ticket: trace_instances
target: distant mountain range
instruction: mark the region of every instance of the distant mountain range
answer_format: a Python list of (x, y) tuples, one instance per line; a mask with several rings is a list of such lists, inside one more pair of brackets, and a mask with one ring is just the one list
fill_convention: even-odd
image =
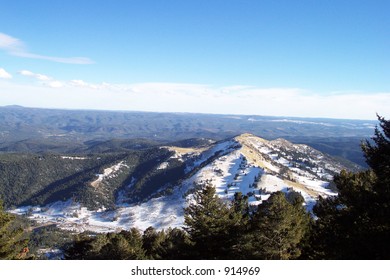
[(297, 143), (307, 144), (323, 152), (352, 161), (362, 166), (366, 166), (360, 147), (361, 141), (370, 137), (373, 133), (377, 121), (273, 117), (269, 116), (221, 115), (183, 113), (163, 113), (69, 110), (26, 108), (18, 106), (0, 107), (0, 152), (67, 153), (83, 153), (123, 151), (138, 149), (191, 139), (200, 139), (205, 138), (218, 141), (244, 133), (251, 133), (268, 140), (282, 138)]

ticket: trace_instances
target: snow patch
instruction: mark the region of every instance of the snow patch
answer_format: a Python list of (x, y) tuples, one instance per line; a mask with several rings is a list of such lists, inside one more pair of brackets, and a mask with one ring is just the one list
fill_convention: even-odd
[(189, 163), (185, 170), (185, 173), (187, 173), (199, 166), (205, 162), (212, 157), (218, 154), (218, 153), (222, 155), (228, 153), (232, 151), (237, 147), (238, 143), (236, 141), (230, 140), (232, 141), (226, 141), (218, 143), (213, 146), (209, 149), (205, 151), (196, 159), (191, 163)]
[(169, 162), (164, 162), (160, 164), (157, 168), (157, 170), (163, 170), (168, 168), (169, 166)]
[(114, 173), (118, 171), (123, 167), (128, 167), (124, 162), (124, 161), (119, 162), (119, 163), (108, 168), (105, 168), (102, 174), (97, 174), (95, 175), (99, 177), (94, 181), (90, 184), (94, 187), (97, 187), (99, 183), (103, 181), (104, 179), (109, 178), (114, 175)]
[(85, 160), (89, 158), (86, 157), (81, 157), (73, 156), (75, 157), (69, 156), (61, 156), (62, 159), (66, 159), (77, 160)]

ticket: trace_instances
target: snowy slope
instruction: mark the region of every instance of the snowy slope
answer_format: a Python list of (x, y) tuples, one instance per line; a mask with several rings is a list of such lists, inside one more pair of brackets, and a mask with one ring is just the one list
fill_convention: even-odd
[[(256, 205), (267, 199), (272, 192), (279, 191), (288, 192), (293, 190), (301, 193), (305, 200), (307, 210), (311, 210), (319, 195), (324, 197), (337, 194), (329, 188), (329, 182), (335, 173), (339, 172), (343, 167), (340, 163), (325, 155), (305, 145), (296, 145), (282, 139), (268, 141), (250, 134), (244, 134), (226, 141), (218, 142), (199, 149), (186, 149), (174, 147), (163, 147), (175, 151), (173, 157), (186, 163), (186, 175), (180, 185), (174, 187), (170, 195), (161, 195), (157, 192), (153, 198), (143, 203), (129, 205), (124, 203), (123, 193), (119, 193), (116, 209), (112, 210), (101, 209), (97, 211), (90, 211), (81, 205), (71, 200), (56, 203), (42, 207), (26, 207), (17, 209), (12, 212), (19, 214), (29, 213), (31, 218), (41, 223), (56, 224), (61, 228), (80, 232), (87, 230), (98, 232), (109, 232), (136, 227), (143, 230), (150, 226), (157, 228), (179, 227), (184, 224), (183, 209), (191, 200), (191, 190), (208, 182), (215, 186), (218, 195), (226, 201), (231, 200), (237, 191), (249, 196), (249, 204)], [(121, 162), (116, 165), (103, 171), (91, 185), (97, 185), (109, 176), (114, 176), (117, 171), (126, 166), (126, 162)], [(168, 162), (163, 162), (156, 168), (161, 169), (167, 168)], [(135, 184), (137, 178), (133, 178), (129, 188)]]

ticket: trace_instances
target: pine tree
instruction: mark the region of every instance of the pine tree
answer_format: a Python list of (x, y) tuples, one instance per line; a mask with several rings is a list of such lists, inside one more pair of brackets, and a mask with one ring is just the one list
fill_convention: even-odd
[(274, 192), (267, 200), (260, 204), (256, 213), (255, 213), (251, 222), (251, 229), (249, 234), (245, 237), (247, 257), (257, 259), (295, 259), (299, 257), (301, 253), (300, 247), (300, 243), (304, 238), (309, 226), (310, 217), (302, 205), (304, 199), (300, 196), (294, 196), (291, 203), (287, 200), (285, 194), (281, 192)]
[(146, 258), (145, 251), (142, 247), (142, 235), (137, 229), (133, 228), (128, 231), (123, 231), (116, 233), (99, 234), (94, 237), (83, 235), (77, 237), (72, 246), (66, 249), (65, 254), (65, 259), (82, 260), (121, 260), (144, 259)]
[(228, 205), (219, 198), (216, 194), (215, 188), (211, 185), (206, 185), (194, 194), (194, 198), (195, 202), (188, 206), (185, 210), (185, 229), (189, 235), (190, 240), (193, 244), (194, 251), (196, 255), (192, 256), (195, 258), (208, 259), (225, 259), (231, 248), (231, 244), (229, 239), (231, 231), (236, 221), (232, 219), (231, 212)]
[(192, 255), (193, 248), (190, 243), (188, 234), (184, 230), (176, 228), (170, 228), (165, 232), (166, 237), (162, 243), (161, 242), (161, 247), (162, 251), (160, 253), (161, 259), (168, 260), (189, 259), (193, 258), (194, 253)]
[(108, 243), (107, 238), (105, 234), (100, 234), (95, 237), (92, 237), (86, 234), (79, 234), (75, 236), (74, 242), (64, 249), (64, 258), (68, 260), (95, 260), (100, 259), (100, 251), (102, 247)]
[(230, 259), (247, 259), (247, 254), (245, 251), (245, 238), (250, 228), (250, 211), (248, 201), (248, 195), (243, 195), (240, 191), (234, 194), (234, 198), (231, 203), (230, 212), (230, 217), (231, 223), (228, 240), (230, 249), (226, 257)]
[(5, 212), (3, 208), (2, 202), (0, 200), (0, 260), (18, 259), (25, 258), (28, 251), (27, 244), (28, 240), (23, 238), (23, 229), (21, 228), (14, 229), (13, 224), (15, 217), (11, 214)]
[(245, 227), (249, 220), (250, 214), (250, 212), (248, 202), (248, 196), (244, 195), (240, 192), (236, 192), (234, 195), (234, 199), (232, 200), (231, 207), (231, 215), (235, 215), (236, 216), (235, 220), (239, 220), (240, 221), (239, 225), (243, 227)]
[(145, 251), (142, 247), (142, 236), (140, 232), (135, 228), (131, 228), (130, 231), (123, 231), (119, 233), (109, 233), (108, 236), (109, 242), (104, 246), (102, 248), (100, 252), (100, 258), (106, 260), (141, 260), (146, 258)]
[[(366, 140), (362, 147), (364, 153), (368, 164), (381, 181), (385, 181), (388, 185), (390, 178), (390, 121), (386, 120), (382, 117), (378, 115), (379, 125), (375, 129), (375, 135), (372, 139), (375, 144), (371, 144), (371, 142)], [(381, 190), (385, 193), (389, 193), (390, 189), (385, 187)]]
[(143, 245), (142, 246), (145, 251), (146, 256), (150, 259), (156, 260), (158, 259), (162, 259), (162, 255), (163, 251), (162, 244), (165, 240), (166, 239), (166, 235), (164, 230), (157, 232), (153, 227), (149, 227), (143, 232), (142, 241)]
[(308, 258), (343, 259), (390, 259), (390, 147), (390, 122), (378, 116), (380, 128), (376, 127), (372, 143), (367, 141), (361, 146), (371, 169), (362, 172), (354, 173), (343, 171), (333, 179), (338, 190), (338, 196), (320, 200), (313, 209), (318, 218), (314, 226), (306, 254)]

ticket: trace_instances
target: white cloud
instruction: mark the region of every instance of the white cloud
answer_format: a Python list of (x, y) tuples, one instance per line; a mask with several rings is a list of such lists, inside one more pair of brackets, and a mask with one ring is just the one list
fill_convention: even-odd
[(89, 83), (82, 80), (72, 80), (68, 83), (70, 86), (82, 88), (87, 88), (96, 90), (101, 89), (106, 89), (117, 90), (121, 88), (117, 85), (112, 85), (108, 83), (105, 82), (98, 84)]
[(19, 57), (38, 59), (46, 60), (60, 63), (73, 64), (92, 64), (95, 62), (90, 59), (85, 57), (59, 57), (49, 56), (32, 53), (30, 52), (22, 41), (18, 39), (3, 33), (0, 33), (0, 49), (4, 50), (11, 55)]
[(28, 70), (22, 70), (18, 72), (20, 73), (19, 74), (26, 76), (31, 76), (32, 78), (35, 74), (32, 72)]
[(44, 83), (47, 85), (52, 88), (61, 88), (65, 86), (64, 83), (54, 80), (56, 81), (51, 81), (47, 83)]
[(71, 80), (70, 83), (70, 85), (78, 87), (88, 87), (89, 85), (89, 84), (82, 80)]
[(6, 69), (0, 68), (0, 78), (7, 79), (11, 79), (12, 77), (12, 75), (5, 70)]
[(46, 81), (53, 79), (45, 75), (41, 74), (36, 74), (36, 78), (39, 80), (44, 81)]
[(19, 73), (24, 76), (32, 77), (37, 79), (41, 81), (48, 81), (52, 80), (52, 78), (46, 75), (34, 73), (30, 71), (26, 70), (21, 70)]

